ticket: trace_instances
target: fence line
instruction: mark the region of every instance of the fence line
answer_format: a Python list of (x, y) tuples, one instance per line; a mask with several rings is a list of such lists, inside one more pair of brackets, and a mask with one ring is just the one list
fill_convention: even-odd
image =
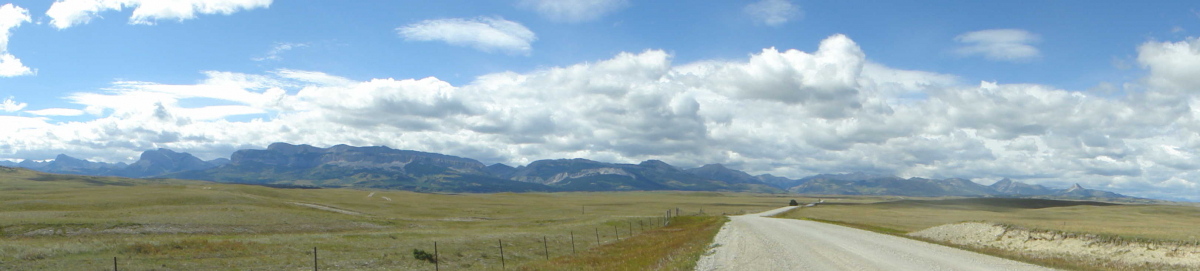
[[(206, 260), (217, 259), (232, 259), (252, 257), (260, 257), (285, 256), (289, 258), (303, 255), (308, 253), (284, 252), (276, 252), (272, 253), (258, 253), (234, 255), (184, 256), (160, 256), (137, 259), (132, 255), (126, 255), (126, 261), (119, 261), (120, 255), (112, 258), (112, 270), (119, 271), (122, 265), (125, 265), (127, 271), (129, 266), (138, 266), (134, 263), (170, 261)], [(324, 254), (331, 255), (350, 253), (382, 251), (397, 252), (411, 247), (385, 247), (383, 248), (368, 248), (340, 251), (326, 249)], [(314, 271), (319, 271), (321, 266), (319, 248), (315, 245), (312, 249), (312, 259), (311, 266)], [(440, 255), (437, 241), (433, 245), (433, 270), (440, 271)], [(498, 243), (501, 269), (506, 270), (506, 261), (503, 238), (499, 238)], [(670, 225), (671, 220), (679, 216), (680, 209), (676, 208), (674, 215), (669, 208), (663, 219), (663, 227)], [(549, 237), (543, 234), (543, 255), (546, 260), (550, 260), (549, 249)], [(656, 217), (633, 218), (639, 222), (639, 230), (645, 232), (645, 226), (644, 221), (649, 221), (652, 226)], [(567, 236), (570, 243), (573, 255), (577, 254), (573, 229)], [(55, 263), (74, 262), (96, 262), (91, 259), (77, 259), (73, 260), (56, 260)], [(632, 220), (627, 219), (628, 233), (627, 240), (635, 235), (632, 225)], [(621, 242), (619, 227), (614, 223), (614, 242)], [(280, 267), (280, 265), (272, 264), (241, 266), (241, 268), (274, 267)], [(604, 245), (601, 239), (599, 230), (595, 227), (595, 233), (597, 244), (594, 248)], [(290, 267), (297, 265), (291, 264), (283, 264)], [(5, 266), (0, 265), (0, 270)], [(19, 268), (15, 270), (24, 270)]]

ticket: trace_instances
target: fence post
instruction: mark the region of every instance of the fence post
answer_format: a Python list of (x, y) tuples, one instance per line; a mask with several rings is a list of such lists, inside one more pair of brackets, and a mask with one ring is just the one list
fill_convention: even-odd
[(499, 246), (500, 250), (500, 257), (502, 264), (502, 270), (506, 270), (506, 266), (504, 256), (502, 239), (498, 239)]
[(435, 266), (435, 271), (440, 270), (439, 257), (438, 253), (437, 242), (434, 242), (435, 256), (434, 260)]
[(581, 215), (586, 214), (586, 206), (581, 206)]
[(614, 225), (614, 229), (615, 239), (614, 241), (618, 241), (620, 240), (619, 236), (619, 232), (617, 227), (618, 226)]
[(630, 232), (629, 236), (632, 237), (633, 233), (632, 228), (632, 223), (631, 221), (627, 221), (627, 222), (629, 226), (629, 232)]
[(640, 232), (644, 232), (644, 224), (642, 220), (639, 220), (639, 230)]
[(543, 236), (543, 240), (545, 257), (548, 261), (549, 258), (548, 249), (548, 244), (547, 237), (545, 236)]
[(598, 232), (598, 228), (595, 228), (596, 232), (597, 247), (598, 246), (602, 243), (601, 242)]
[(317, 248), (318, 247), (314, 246), (313, 251), (313, 265), (314, 271), (318, 271), (318, 253)]
[(113, 260), (113, 270), (115, 271), (119, 271), (118, 268), (117, 261), (117, 257), (114, 257)]
[(573, 254), (577, 254), (575, 246), (575, 244), (573, 236), (573, 231), (570, 232), (571, 240), (571, 245)]

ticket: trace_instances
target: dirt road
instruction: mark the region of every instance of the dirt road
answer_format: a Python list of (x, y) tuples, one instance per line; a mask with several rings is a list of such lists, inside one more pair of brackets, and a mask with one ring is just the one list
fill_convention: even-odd
[(696, 270), (706, 271), (713, 270), (971, 270), (1052, 270), (1043, 267), (909, 239), (824, 223), (791, 219), (770, 218), (766, 217), (794, 208), (788, 207), (757, 214), (735, 216), (723, 227), (715, 239), (716, 249), (700, 259)]

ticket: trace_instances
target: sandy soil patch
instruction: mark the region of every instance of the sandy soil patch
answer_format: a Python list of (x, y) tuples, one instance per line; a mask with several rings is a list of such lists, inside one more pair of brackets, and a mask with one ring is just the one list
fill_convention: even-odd
[(1107, 241), (1093, 235), (1084, 235), (1056, 232), (1036, 231), (992, 223), (974, 222), (943, 225), (911, 233), (908, 235), (961, 245), (980, 247), (989, 247), (1025, 253), (1040, 257), (1047, 256), (1088, 261), (1110, 262), (1130, 266), (1162, 266), (1195, 270), (1200, 268), (1200, 247), (1195, 245), (1122, 242)]

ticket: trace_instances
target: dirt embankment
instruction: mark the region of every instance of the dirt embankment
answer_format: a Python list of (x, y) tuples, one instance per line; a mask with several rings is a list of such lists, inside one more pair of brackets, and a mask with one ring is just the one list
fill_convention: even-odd
[(1155, 267), (1193, 270), (1200, 269), (1200, 246), (1192, 244), (1169, 244), (1114, 241), (1097, 236), (1045, 231), (1039, 231), (992, 223), (974, 222), (943, 225), (908, 234), (912, 236), (965, 246), (995, 248), (1021, 253), (1035, 257), (1052, 257), (1084, 261), (1105, 262), (1118, 266), (1137, 267)]

